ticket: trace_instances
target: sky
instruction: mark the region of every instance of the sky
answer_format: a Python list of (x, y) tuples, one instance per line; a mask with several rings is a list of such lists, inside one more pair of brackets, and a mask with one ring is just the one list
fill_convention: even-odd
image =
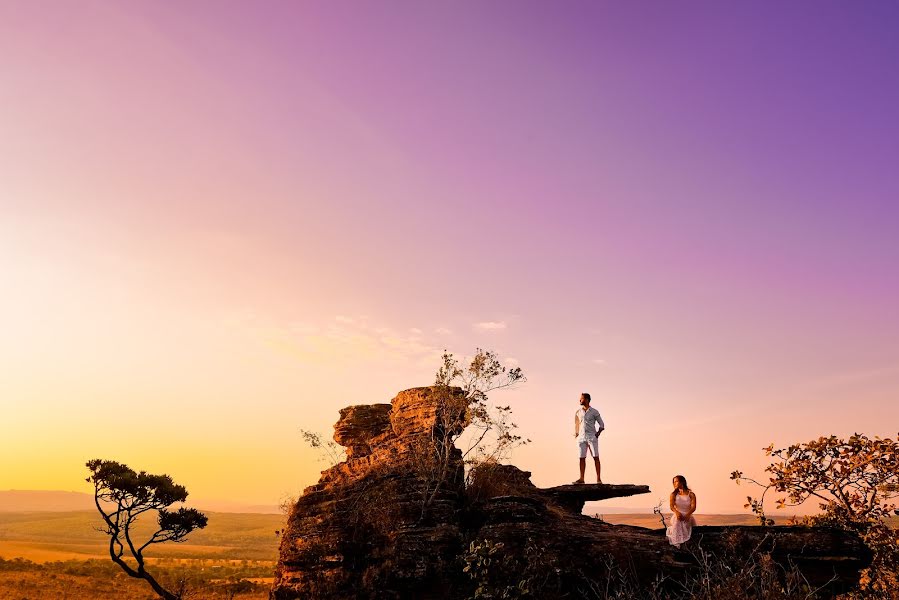
[(572, 422), (580, 392), (590, 392), (607, 425), (600, 444), (605, 482), (649, 484), (654, 493), (610, 503), (646, 512), (668, 493), (673, 474), (684, 474), (699, 498), (698, 512), (741, 512), (748, 490), (727, 479), (735, 468), (760, 478), (766, 462), (762, 449), (834, 434), (898, 435), (899, 367), (899, 5), (890, 2), (688, 3), (538, 2), (41, 2), (0, 0), (0, 428), (0, 489), (89, 490), (84, 462), (96, 456), (171, 475), (197, 498), (271, 505), (315, 482), (325, 464), (302, 442), (300, 428), (329, 434), (342, 406), (389, 401), (399, 390), (431, 383), (444, 348), (462, 357), (490, 347), (529, 381), (492, 399), (512, 406), (521, 433), (532, 440), (511, 458), (541, 487), (569, 482), (578, 476)]

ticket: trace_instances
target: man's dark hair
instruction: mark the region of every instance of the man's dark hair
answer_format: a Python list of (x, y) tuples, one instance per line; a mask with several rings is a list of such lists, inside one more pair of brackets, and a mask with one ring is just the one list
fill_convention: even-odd
[(591, 397), (590, 394), (585, 392), (586, 393), (582, 393), (582, 397), (585, 398), (588, 403), (588, 405), (591, 401)]

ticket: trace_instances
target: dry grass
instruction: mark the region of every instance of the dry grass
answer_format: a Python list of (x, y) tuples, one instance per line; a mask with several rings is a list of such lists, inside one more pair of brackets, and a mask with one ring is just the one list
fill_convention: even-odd
[[(79, 600), (83, 599), (126, 598), (138, 600), (157, 598), (145, 582), (128, 577), (109, 561), (91, 560), (74, 560), (40, 564), (22, 559), (0, 560), (0, 599), (20, 600), (46, 598)], [(266, 561), (234, 561), (215, 565), (211, 560), (159, 560), (151, 567), (154, 573), (168, 589), (178, 589), (178, 581), (186, 582), (186, 600), (238, 598), (247, 600), (266, 597), (271, 584), (273, 564)]]
[[(120, 600), (124, 598), (131, 600), (158, 600), (157, 596), (149, 589), (145, 582), (135, 580), (123, 575), (110, 578), (49, 573), (27, 572), (0, 572), (0, 600), (44, 600), (50, 598), (57, 600)], [(257, 591), (232, 594), (228, 589), (211, 587), (195, 589), (193, 598), (207, 600), (223, 600), (231, 597), (237, 600), (263, 600), (268, 598), (268, 587), (261, 586)]]

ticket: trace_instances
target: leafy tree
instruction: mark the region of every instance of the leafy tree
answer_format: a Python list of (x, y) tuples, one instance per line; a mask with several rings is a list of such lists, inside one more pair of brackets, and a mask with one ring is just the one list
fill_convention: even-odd
[[(477, 461), (505, 459), (515, 446), (530, 442), (515, 434), (518, 425), (511, 421), (511, 406), (494, 406), (489, 403), (488, 392), (511, 387), (518, 383), (527, 381), (519, 367), (508, 369), (501, 364), (495, 352), (478, 348), (470, 363), (463, 368), (451, 353), (445, 352), (442, 357), (443, 363), (436, 375), (435, 386), (444, 390), (457, 386), (462, 390), (461, 398), (466, 410), (461, 421), (474, 433), (463, 453), (463, 458)], [(489, 434), (493, 435), (492, 443), (487, 443)]]
[[(488, 395), (492, 391), (509, 388), (527, 381), (520, 368), (508, 368), (502, 365), (495, 352), (478, 348), (468, 364), (462, 365), (450, 352), (444, 352), (441, 365), (436, 374), (434, 386), (437, 394), (437, 423), (429, 439), (422, 440), (416, 449), (415, 467), (423, 481), (423, 513), (431, 505), (450, 475), (455, 458), (460, 458), (466, 466), (504, 459), (514, 447), (530, 441), (516, 434), (517, 425), (511, 419), (511, 406), (491, 406)], [(471, 435), (460, 457), (454, 442), (468, 429)]]
[[(105, 523), (104, 532), (110, 537), (109, 546), (110, 558), (129, 576), (146, 580), (153, 590), (164, 600), (181, 600), (184, 591), (172, 592), (164, 588), (146, 569), (144, 551), (152, 545), (167, 542), (183, 542), (192, 531), (204, 528), (208, 522), (207, 516), (195, 509), (181, 507), (174, 511), (169, 510), (171, 504), (184, 502), (188, 495), (186, 487), (175, 484), (170, 475), (156, 475), (136, 471), (118, 462), (95, 459), (86, 463), (91, 475), (85, 480), (94, 485), (95, 504)], [(147, 512), (155, 512), (159, 529), (141, 544), (133, 538), (135, 522)]]
[(887, 519), (899, 513), (895, 500), (899, 495), (899, 442), (889, 439), (873, 438), (857, 433), (846, 439), (831, 436), (775, 450), (773, 444), (765, 448), (766, 455), (776, 458), (766, 469), (770, 476), (768, 484), (762, 484), (735, 470), (730, 477), (738, 483), (742, 480), (758, 485), (764, 489), (760, 499), (747, 497), (748, 504), (766, 525), (771, 523), (764, 514), (764, 496), (770, 489), (783, 495), (775, 501), (777, 508), (799, 505), (811, 499), (818, 501), (822, 513), (802, 520), (804, 524), (835, 526), (857, 532), (873, 553), (872, 565), (861, 574), (860, 587), (863, 592), (886, 597), (894, 590), (899, 589), (899, 531), (890, 528)]

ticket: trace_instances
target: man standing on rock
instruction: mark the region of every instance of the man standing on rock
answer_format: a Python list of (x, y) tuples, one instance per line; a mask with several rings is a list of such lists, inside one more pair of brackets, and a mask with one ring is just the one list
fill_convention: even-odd
[(604, 429), (604, 423), (598, 411), (590, 406), (591, 398), (589, 393), (582, 393), (579, 400), (581, 408), (576, 411), (575, 418), (575, 435), (579, 448), (579, 454), (580, 478), (572, 483), (583, 485), (586, 465), (586, 456), (589, 448), (593, 457), (596, 471), (597, 483), (601, 484), (601, 469), (598, 451), (598, 438)]

